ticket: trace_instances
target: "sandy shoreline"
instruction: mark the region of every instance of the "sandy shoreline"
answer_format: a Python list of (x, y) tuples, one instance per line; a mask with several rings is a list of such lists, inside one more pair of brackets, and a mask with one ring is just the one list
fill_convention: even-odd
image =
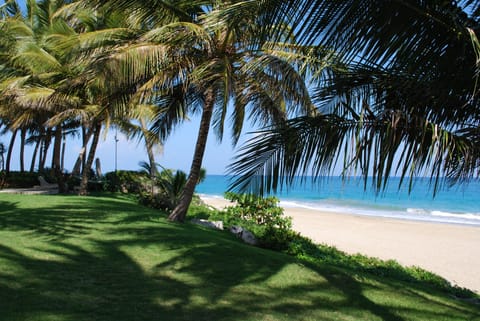
[[(295, 207), (284, 207), (285, 214), (292, 217), (294, 229), (318, 243), (322, 243), (334, 246), (341, 250), (351, 254), (358, 253), (383, 259), (393, 259), (406, 266), (418, 266), (442, 276), (454, 284), (471, 289), (480, 294), (480, 227), (402, 220), (327, 212)], [(201, 197), (206, 203), (217, 208), (222, 208), (229, 205), (229, 201), (219, 198)]]

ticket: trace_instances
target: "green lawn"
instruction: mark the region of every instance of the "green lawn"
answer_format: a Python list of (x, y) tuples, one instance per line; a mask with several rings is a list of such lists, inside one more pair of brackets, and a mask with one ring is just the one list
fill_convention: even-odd
[(324, 265), (310, 265), (283, 254), (244, 245), (227, 233), (209, 230), (189, 224), (171, 224), (157, 211), (142, 207), (126, 197), (29, 196), (0, 194), (0, 320), (69, 320), (110, 320), (114, 321), (157, 320), (427, 320), (480, 320), (480, 306), (457, 300), (429, 288)]

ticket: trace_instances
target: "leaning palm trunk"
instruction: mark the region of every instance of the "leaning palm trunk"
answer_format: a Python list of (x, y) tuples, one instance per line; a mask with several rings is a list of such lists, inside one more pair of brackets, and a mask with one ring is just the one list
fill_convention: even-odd
[(88, 143), (91, 137), (92, 133), (92, 131), (87, 132), (85, 128), (82, 128), (82, 143), (83, 141), (82, 147), (77, 158), (76, 162), (72, 171), (72, 175), (79, 176), (81, 172), (82, 167), (84, 167), (85, 163), (84, 161)]
[(155, 160), (155, 158), (153, 152), (153, 147), (151, 143), (147, 141), (145, 142), (146, 146), (147, 154), (149, 159), (150, 169), (150, 177), (153, 178), (156, 176), (157, 176), (157, 166)]
[(30, 168), (30, 172), (33, 173), (35, 169), (35, 165), (39, 148), (41, 144), (41, 140), (40, 138), (36, 141), (34, 150), (32, 156)]
[(10, 172), (10, 168), (11, 158), (15, 141), (15, 140), (18, 130), (14, 130), (11, 137), (7, 153), (6, 160), (6, 172), (7, 174)]
[[(153, 143), (152, 141), (147, 134), (144, 134), (145, 145), (147, 153), (149, 159), (150, 169), (150, 177), (153, 178), (158, 175), (157, 171), (157, 167), (153, 151)], [(140, 122), (142, 130), (142, 131), (146, 132), (147, 130), (147, 125), (144, 118), (140, 118)]]
[(199, 180), (203, 157), (210, 127), (210, 123), (212, 116), (214, 104), (214, 95), (213, 90), (209, 90), (206, 94), (205, 103), (203, 110), (196, 146), (189, 176), (184, 188), (179, 202), (168, 218), (172, 221), (184, 222), (185, 218), (192, 199), (195, 188)]
[(90, 148), (87, 160), (82, 172), (82, 178), (80, 186), (79, 195), (86, 195), (87, 193), (88, 182), (88, 178), (94, 159), (96, 151), (96, 150), (99, 140), (101, 129), (101, 123), (97, 123), (92, 130), (93, 132), (93, 139), (92, 144)]

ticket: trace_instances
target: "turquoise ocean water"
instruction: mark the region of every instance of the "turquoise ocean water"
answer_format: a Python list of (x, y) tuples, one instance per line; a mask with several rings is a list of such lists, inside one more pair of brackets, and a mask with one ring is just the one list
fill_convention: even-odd
[[(413, 190), (409, 194), (407, 184), (398, 189), (399, 178), (391, 178), (387, 190), (377, 195), (369, 186), (364, 190), (363, 181), (356, 179), (351, 179), (344, 181), (339, 177), (330, 177), (322, 179), (319, 183), (313, 184), (308, 180), (303, 184), (296, 184), (288, 189), (284, 189), (276, 195), (279, 199), (281, 207), (299, 207), (339, 213), (385, 217), (414, 220), (473, 225), (480, 227), (480, 181), (476, 180), (464, 185), (442, 188), (434, 198), (429, 179), (417, 178)], [(205, 181), (199, 184), (196, 191), (201, 195), (208, 197), (221, 197), (228, 188), (232, 177), (219, 175), (207, 175)]]

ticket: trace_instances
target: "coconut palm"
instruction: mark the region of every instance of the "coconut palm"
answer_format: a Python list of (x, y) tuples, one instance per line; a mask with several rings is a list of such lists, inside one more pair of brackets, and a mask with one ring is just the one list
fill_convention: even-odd
[[(336, 51), (349, 67), (332, 73), (326, 78), (315, 80), (317, 86), (313, 99), (320, 113), (314, 117), (299, 118), (279, 127), (267, 129), (247, 144), (231, 167), (232, 173), (243, 175), (234, 185), (238, 188), (265, 191), (275, 190), (283, 183), (291, 183), (296, 175), (312, 175), (316, 177), (330, 173), (339, 155), (344, 154), (344, 176), (359, 171), (366, 181), (371, 174), (376, 190), (387, 184), (389, 175), (400, 174), (402, 178), (426, 174), (434, 177), (436, 187), (443, 175), (455, 181), (480, 175), (480, 97), (478, 89), (480, 65), (478, 36), (480, 32), (480, 1), (325, 1), (311, 0), (307, 1), (270, 1), (270, 21), (286, 14), (297, 27), (292, 31), (303, 44), (320, 44)], [(224, 19), (231, 18), (230, 12), (225, 12)]]
[[(47, 113), (47, 118), (63, 108), (75, 102), (71, 98), (65, 99), (52, 99), (56, 89), (63, 79), (62, 77), (69, 73), (71, 68), (65, 64), (62, 56), (52, 50), (49, 42), (50, 36), (55, 34), (58, 29), (63, 29), (65, 25), (52, 18), (56, 10), (63, 5), (63, 1), (46, 1), (37, 2), (27, 1), (27, 13), (25, 17), (20, 16), (10, 19), (6, 19), (2, 25), (9, 39), (13, 39), (9, 58), (6, 64), (11, 71), (7, 75), (0, 86), (3, 92), (3, 106), (15, 107), (21, 114), (13, 123), (13, 128), (25, 129), (32, 126), (35, 119), (41, 119), (45, 117), (37, 117), (41, 113)], [(64, 191), (63, 176), (61, 170), (61, 148), (63, 137), (63, 124), (59, 123), (51, 126), (54, 137), (53, 159), (53, 167), (55, 171), (61, 192)], [(21, 135), (23, 141), (25, 136)]]
[[(103, 125), (111, 121), (112, 106), (116, 101), (112, 89), (104, 86), (109, 75), (105, 73), (103, 59), (107, 51), (131, 38), (135, 33), (124, 25), (129, 22), (124, 15), (113, 10), (105, 11), (87, 7), (78, 2), (42, 0), (38, 2), (30, 1), (27, 7), (28, 17), (19, 21), (10, 29), (23, 31), (26, 35), (16, 41), (12, 63), (24, 77), (21, 82), (11, 77), (6, 79), (7, 87), (13, 89), (5, 97), (11, 97), (10, 102), (21, 103), (32, 110), (39, 109), (50, 113), (45, 124), (49, 128), (53, 128), (54, 140), (53, 161), (60, 180), (62, 165), (62, 143), (65, 124), (77, 123), (82, 126), (84, 149), (92, 138), (92, 140), (82, 173), (81, 193), (86, 193), (88, 174), (93, 162)], [(8, 81), (14, 85), (8, 85)], [(113, 82), (108, 83), (114, 86)]]
[[(125, 15), (118, 11), (95, 8), (84, 5), (81, 1), (66, 7), (59, 15), (68, 21), (75, 33), (75, 38), (63, 37), (58, 40), (56, 47), (69, 53), (72, 62), (82, 67), (78, 73), (71, 76), (65, 84), (57, 90), (58, 95), (69, 95), (73, 93), (80, 98), (82, 104), (58, 114), (49, 121), (58, 123), (64, 119), (76, 118), (82, 127), (82, 137), (83, 147), (73, 173), (77, 172), (77, 164), (83, 164), (80, 194), (87, 194), (88, 175), (93, 164), (102, 129), (107, 128), (114, 118), (123, 118), (124, 96), (130, 92), (124, 88), (117, 88), (117, 84), (112, 80), (108, 80), (111, 76), (105, 66), (105, 58), (112, 49), (126, 43), (136, 36), (136, 32), (131, 26)], [(91, 139), (90, 147), (87, 154), (87, 145)]]
[[(256, 14), (248, 16), (244, 15), (236, 19), (219, 23), (216, 16), (221, 8), (234, 3), (216, 2), (209, 6), (191, 7), (190, 11), (183, 7), (184, 12), (195, 12), (188, 19), (178, 21), (153, 29), (144, 35), (139, 45), (132, 46), (117, 54), (117, 61), (123, 61), (128, 66), (128, 73), (132, 81), (139, 84), (137, 95), (139, 102), (146, 101), (158, 105), (157, 120), (153, 125), (161, 137), (165, 137), (186, 114), (200, 112), (201, 116), (200, 126), (190, 171), (181, 199), (168, 218), (175, 221), (183, 221), (198, 180), (207, 139), (212, 126), (219, 140), (223, 137), (229, 105), (232, 105), (232, 134), (234, 143), (238, 140), (246, 115), (254, 122), (263, 125), (282, 122), (290, 115), (299, 113), (304, 115), (310, 112), (312, 107), (304, 80), (299, 72), (307, 66), (313, 70), (327, 61), (323, 58), (311, 59), (311, 52), (297, 46), (284, 36), (282, 42), (270, 43), (258, 40), (257, 35), (262, 31)], [(127, 67), (117, 67), (116, 70), (123, 70)], [(121, 79), (123, 75), (118, 75), (115, 79)]]

